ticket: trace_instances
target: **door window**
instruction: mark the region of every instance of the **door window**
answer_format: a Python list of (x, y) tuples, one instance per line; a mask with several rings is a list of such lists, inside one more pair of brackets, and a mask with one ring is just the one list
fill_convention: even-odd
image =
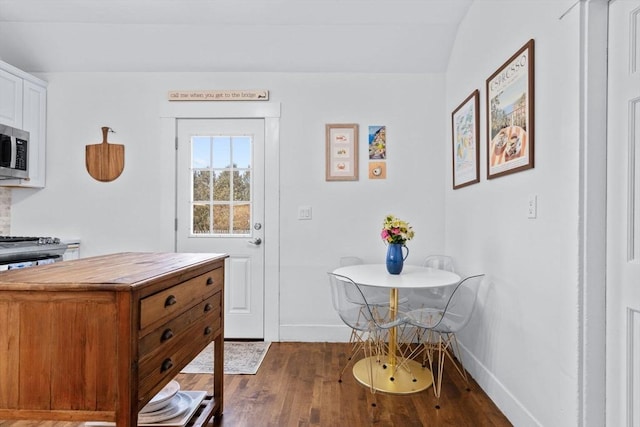
[(191, 235), (245, 237), (251, 235), (252, 213), (252, 181), (251, 166), (252, 136), (220, 135), (222, 136), (192, 136), (191, 141), (191, 175), (192, 207)]

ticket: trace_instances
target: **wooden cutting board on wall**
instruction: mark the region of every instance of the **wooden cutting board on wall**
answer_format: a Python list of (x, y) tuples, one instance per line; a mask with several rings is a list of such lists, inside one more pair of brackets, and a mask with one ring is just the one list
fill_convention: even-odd
[(109, 182), (114, 180), (120, 176), (124, 168), (124, 145), (120, 144), (112, 144), (107, 142), (107, 135), (110, 129), (109, 127), (102, 127), (103, 141), (99, 144), (86, 145), (86, 167), (89, 174), (95, 179), (102, 182)]

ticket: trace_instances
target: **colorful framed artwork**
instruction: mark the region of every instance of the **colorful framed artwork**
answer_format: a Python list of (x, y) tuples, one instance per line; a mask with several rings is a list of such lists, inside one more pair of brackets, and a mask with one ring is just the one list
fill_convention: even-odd
[(326, 181), (349, 181), (358, 180), (358, 124), (326, 124), (325, 128), (326, 134)]
[(379, 161), (377, 162), (370, 162), (368, 170), (369, 170), (368, 179), (386, 179), (386, 161)]
[(486, 81), (487, 99), (487, 178), (490, 179), (520, 171), (533, 168), (534, 164), (534, 41), (532, 38)]
[(369, 149), (369, 160), (382, 160), (386, 159), (386, 126), (369, 126), (369, 133), (368, 137)]
[(467, 97), (452, 113), (452, 139), (453, 161), (453, 190), (479, 182), (479, 91), (475, 90), (472, 94)]

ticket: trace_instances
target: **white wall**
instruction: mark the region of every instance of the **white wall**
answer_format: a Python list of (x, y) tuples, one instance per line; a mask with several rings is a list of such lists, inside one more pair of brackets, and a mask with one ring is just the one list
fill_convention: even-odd
[[(40, 190), (14, 189), (11, 228), (14, 234), (68, 236), (81, 238), (83, 257), (119, 251), (172, 251), (174, 247), (174, 149), (171, 138), (161, 135), (161, 116), (169, 89), (269, 89), (272, 102), (281, 104), (280, 139), (280, 171), (266, 171), (280, 174), (280, 319), (282, 340), (328, 340), (348, 337), (331, 308), (326, 271), (336, 266), (341, 255), (356, 254), (370, 261), (383, 261), (386, 248), (379, 237), (383, 217), (391, 212), (411, 222), (417, 234), (410, 244), (409, 262), (419, 263), (426, 254), (444, 250), (444, 191), (442, 180), (448, 165), (444, 163), (445, 149), (444, 75), (405, 75), (150, 73), (54, 73), (39, 75), (49, 82), (48, 114), (47, 188)], [(326, 123), (360, 123), (360, 180), (356, 182), (325, 182), (325, 127)], [(102, 142), (101, 126), (115, 129), (108, 141), (125, 145), (125, 168), (120, 178), (110, 183), (96, 182), (85, 170), (85, 145)], [(367, 126), (386, 125), (388, 142), (388, 180), (367, 179)], [(303, 204), (313, 208), (312, 221), (297, 221), (297, 210)]]
[[(489, 279), (481, 294), (478, 308), (469, 326), (461, 336), (468, 354), (473, 375), (515, 425), (577, 426), (578, 412), (578, 388), (579, 220), (580, 124), (579, 120), (580, 80), (580, 42), (579, 7), (560, 19), (575, 1), (518, 1), (482, 0), (474, 2), (460, 28), (450, 60), (446, 80), (446, 109), (451, 111), (476, 88), (481, 92), (481, 183), (458, 190), (451, 190), (451, 179), (447, 176), (445, 199), (446, 249), (467, 272), (486, 272)], [(532, 37), (535, 41), (535, 169), (490, 180), (486, 180), (486, 79)], [(538, 219), (527, 219), (527, 200), (529, 195), (538, 195)]]
[[(13, 189), (11, 234), (74, 236), (82, 239), (84, 256), (120, 251), (173, 251), (174, 148), (161, 133), (160, 116), (169, 89), (269, 89), (272, 102), (281, 103), (280, 158), (280, 173), (280, 339), (285, 340), (330, 340), (343, 337), (330, 304), (325, 272), (337, 264), (339, 256), (357, 254), (374, 263), (383, 259), (385, 248), (378, 236), (383, 215), (391, 212), (411, 222), (416, 230), (409, 261), (418, 264), (428, 253), (450, 252), (463, 273), (486, 272), (490, 280), (481, 293), (478, 309), (467, 331), (461, 335), (471, 373), (515, 425), (577, 426), (578, 357), (579, 217), (579, 7), (560, 19), (574, 0), (476, 0), (460, 28), (447, 75), (237, 74), (191, 73), (53, 73), (39, 76), (49, 81), (47, 189)], [(531, 37), (536, 40), (536, 168), (488, 181), (486, 177), (485, 80)], [(481, 183), (453, 191), (451, 187), (450, 112), (476, 88), (481, 91)], [(360, 180), (356, 182), (324, 182), (324, 123), (360, 123)], [(84, 145), (101, 142), (100, 126), (114, 127), (109, 141), (126, 145), (126, 164), (124, 174), (111, 184), (94, 181), (84, 169)], [(388, 180), (374, 182), (366, 178), (366, 126), (387, 124), (388, 146)], [(538, 218), (532, 221), (525, 216), (528, 195), (538, 195)], [(297, 221), (297, 207), (305, 204), (313, 207), (312, 221)]]

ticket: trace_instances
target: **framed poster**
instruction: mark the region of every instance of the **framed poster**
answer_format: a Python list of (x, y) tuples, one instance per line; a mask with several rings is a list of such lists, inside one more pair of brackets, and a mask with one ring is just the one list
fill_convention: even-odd
[(475, 90), (472, 94), (467, 97), (452, 113), (452, 136), (453, 170), (453, 189), (456, 189), (479, 182), (479, 91)]
[(369, 160), (382, 160), (386, 159), (386, 126), (377, 126), (369, 126), (369, 135), (368, 139), (369, 143)]
[(524, 170), (534, 168), (534, 41), (532, 38), (486, 81), (487, 99), (487, 178), (489, 179)]
[(326, 181), (343, 181), (358, 180), (358, 124), (325, 124), (326, 138)]

